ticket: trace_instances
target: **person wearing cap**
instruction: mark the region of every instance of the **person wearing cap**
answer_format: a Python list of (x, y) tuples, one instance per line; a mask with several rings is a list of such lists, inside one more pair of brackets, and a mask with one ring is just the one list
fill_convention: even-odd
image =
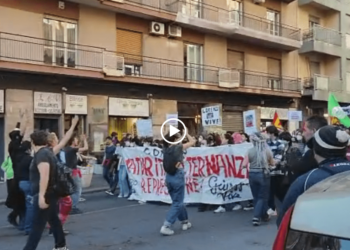
[(347, 132), (338, 127), (329, 125), (321, 128), (313, 135), (312, 144), (315, 159), (319, 167), (312, 170), (297, 178), (290, 187), (284, 199), (282, 206), (281, 211), (278, 215), (277, 226), (279, 226), (286, 211), (295, 203), (299, 196), (305, 192), (308, 189), (317, 183), (333, 175), (350, 170), (350, 163), (346, 158), (347, 147), (350, 137)]

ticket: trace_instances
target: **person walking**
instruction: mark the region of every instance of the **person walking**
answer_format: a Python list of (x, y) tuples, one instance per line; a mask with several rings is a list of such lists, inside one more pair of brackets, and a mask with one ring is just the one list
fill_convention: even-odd
[(273, 155), (271, 151), (267, 146), (266, 139), (263, 134), (258, 132), (250, 135), (250, 140), (253, 144), (253, 148), (249, 149), (248, 153), (249, 167), (249, 182), (251, 189), (253, 197), (254, 209), (252, 222), (254, 226), (259, 226), (262, 220), (269, 220), (269, 215), (267, 214), (268, 208), (268, 203), (270, 188), (270, 172), (269, 167), (274, 165)]
[(175, 223), (177, 219), (182, 223), (182, 230), (188, 230), (192, 226), (188, 219), (188, 214), (186, 208), (184, 204), (185, 188), (185, 174), (182, 163), (184, 159), (184, 151), (191, 147), (195, 145), (196, 141), (188, 134), (186, 135), (188, 142), (183, 145), (179, 139), (179, 134), (177, 134), (170, 136), (169, 132), (167, 132), (165, 138), (168, 141), (164, 141), (163, 158), (163, 166), (166, 173), (166, 185), (168, 189), (168, 192), (171, 198), (172, 202), (170, 209), (167, 214), (165, 221), (160, 231), (161, 235), (169, 236), (174, 234), (174, 231), (170, 227)]
[(30, 179), (33, 197), (33, 220), (32, 229), (29, 234), (28, 240), (23, 250), (36, 250), (47, 222), (49, 223), (52, 229), (55, 240), (55, 246), (54, 250), (67, 250), (65, 237), (61, 223), (58, 216), (59, 211), (57, 205), (59, 198), (54, 191), (54, 173), (56, 166), (56, 159), (52, 149), (47, 147), (48, 141), (48, 133), (44, 131), (36, 131), (30, 136), (35, 154), (34, 155), (33, 163), (30, 169)]

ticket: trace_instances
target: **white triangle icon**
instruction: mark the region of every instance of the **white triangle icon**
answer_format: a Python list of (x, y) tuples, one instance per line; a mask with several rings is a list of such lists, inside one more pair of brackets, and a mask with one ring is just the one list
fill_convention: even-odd
[(171, 125), (169, 127), (170, 136), (172, 136), (178, 133), (179, 132), (181, 131), (175, 127)]

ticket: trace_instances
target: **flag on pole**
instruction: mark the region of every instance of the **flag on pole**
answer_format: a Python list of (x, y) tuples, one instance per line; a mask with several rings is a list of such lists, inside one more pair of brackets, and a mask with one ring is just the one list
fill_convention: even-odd
[(331, 93), (329, 94), (328, 103), (328, 113), (332, 120), (330, 121), (333, 121), (333, 117), (338, 119), (341, 124), (348, 128), (350, 127), (350, 119), (344, 111), (340, 106), (334, 95)]
[(276, 128), (281, 129), (282, 127), (280, 120), (276, 111), (275, 111), (273, 120), (273, 124)]

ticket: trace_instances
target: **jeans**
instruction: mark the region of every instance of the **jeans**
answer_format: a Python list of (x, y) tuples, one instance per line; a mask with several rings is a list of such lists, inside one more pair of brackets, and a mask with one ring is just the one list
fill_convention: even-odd
[(80, 196), (81, 198), (82, 188), (82, 184), (81, 177), (78, 175), (74, 176), (73, 175), (73, 179), (76, 186), (76, 188), (75, 192), (71, 195), (72, 203), (72, 208), (75, 209), (76, 209), (79, 202)]
[[(276, 187), (274, 180), (273, 181), (271, 177), (270, 183), (270, 187), (268, 201), (268, 207), (272, 209), (272, 210), (276, 210), (275, 199), (274, 189), (275, 190), (277, 190), (275, 189), (279, 187)], [(275, 178), (274, 176), (273, 178)]]
[(55, 248), (62, 248), (66, 246), (65, 238), (62, 226), (58, 216), (58, 212), (59, 213), (57, 204), (59, 199), (53, 195), (47, 196), (47, 202), (49, 203), (49, 207), (46, 209), (41, 209), (39, 206), (39, 202), (38, 195), (33, 195), (33, 219), (32, 230), (31, 230), (25, 246), (23, 250), (36, 250), (39, 243), (43, 232), (48, 221), (51, 227), (55, 241)]
[(119, 172), (116, 168), (114, 171), (113, 181), (112, 179), (110, 186), (110, 191), (114, 193), (116, 190), (118, 185), (119, 179)]
[(106, 181), (111, 188), (112, 181), (112, 177), (113, 178), (110, 171), (110, 168), (106, 166), (103, 166), (103, 177)]
[(172, 204), (166, 216), (166, 221), (164, 222), (164, 226), (168, 226), (168, 227), (172, 225), (176, 222), (177, 219), (183, 223), (187, 222), (188, 220), (188, 214), (186, 208), (184, 204), (185, 190), (185, 174), (183, 169), (178, 169), (175, 175), (171, 175), (167, 174), (166, 177), (166, 183), (168, 190), (168, 192), (171, 198), (172, 202)]
[(20, 189), (21, 189), (25, 196), (26, 206), (26, 208), (24, 216), (24, 229), (26, 233), (29, 233), (32, 227), (33, 213), (33, 197), (31, 193), (31, 185), (30, 181), (20, 181), (19, 184)]
[(249, 175), (249, 182), (253, 197), (254, 209), (254, 218), (261, 219), (265, 217), (268, 209), (268, 204), (267, 204), (269, 196), (270, 186), (270, 177), (265, 176), (263, 172), (250, 172)]
[(130, 195), (130, 191), (129, 186), (127, 175), (127, 169), (126, 165), (122, 164), (120, 165), (119, 174), (119, 183), (120, 191), (119, 195), (123, 197), (128, 197)]

